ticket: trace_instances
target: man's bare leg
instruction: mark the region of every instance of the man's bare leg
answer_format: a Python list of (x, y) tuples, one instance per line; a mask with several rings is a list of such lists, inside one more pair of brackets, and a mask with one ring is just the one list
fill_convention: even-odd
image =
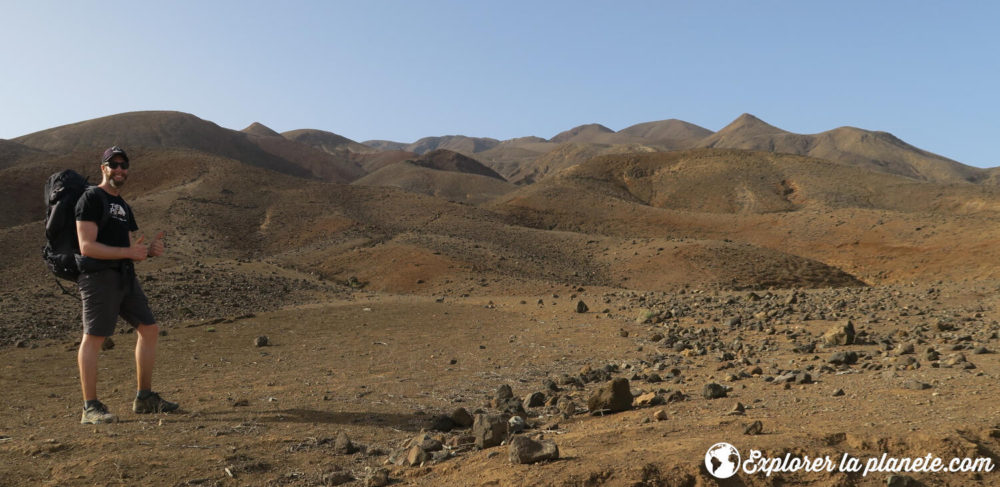
[(135, 350), (135, 354), (137, 378), (137, 391), (150, 391), (155, 361), (156, 349), (159, 333), (159, 327), (155, 324), (149, 325), (141, 324), (136, 328), (138, 337)]
[(106, 337), (84, 334), (78, 352), (78, 364), (82, 390), (84, 401), (93, 400), (97, 399), (96, 387), (97, 379), (97, 364), (100, 351)]

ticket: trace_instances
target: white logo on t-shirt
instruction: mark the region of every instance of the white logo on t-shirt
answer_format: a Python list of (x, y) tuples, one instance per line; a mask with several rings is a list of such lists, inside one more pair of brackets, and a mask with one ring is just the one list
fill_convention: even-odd
[(109, 212), (111, 217), (123, 222), (127, 222), (127, 214), (124, 208), (120, 205), (116, 203), (110, 203)]

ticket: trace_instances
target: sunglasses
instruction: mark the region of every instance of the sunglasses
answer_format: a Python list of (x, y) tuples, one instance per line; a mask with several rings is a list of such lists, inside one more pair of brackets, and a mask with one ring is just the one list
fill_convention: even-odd
[(126, 162), (106, 162), (103, 164), (107, 166), (111, 169), (114, 170), (119, 168), (124, 169), (129, 169), (129, 162), (125, 161)]

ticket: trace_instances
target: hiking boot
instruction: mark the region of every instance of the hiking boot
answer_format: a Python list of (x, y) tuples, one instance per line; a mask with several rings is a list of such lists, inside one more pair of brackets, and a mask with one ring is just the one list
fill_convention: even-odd
[(83, 409), (81, 424), (92, 424), (111, 423), (116, 420), (115, 416), (108, 412), (107, 408), (103, 403), (97, 402), (96, 404)]
[(133, 411), (139, 414), (169, 412), (177, 410), (179, 406), (177, 403), (167, 401), (161, 398), (157, 393), (153, 392), (144, 399), (136, 398), (133, 403)]

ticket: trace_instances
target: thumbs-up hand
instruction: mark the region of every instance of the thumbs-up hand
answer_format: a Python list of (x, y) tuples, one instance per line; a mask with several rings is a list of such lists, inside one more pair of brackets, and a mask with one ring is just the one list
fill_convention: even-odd
[(164, 240), (165, 232), (161, 231), (156, 236), (150, 245), (148, 251), (148, 255), (151, 257), (157, 257), (163, 255), (165, 249)]
[(145, 244), (145, 235), (141, 235), (138, 239), (131, 243), (131, 246), (127, 250), (127, 254), (128, 258), (136, 262), (144, 260), (148, 256), (149, 250), (149, 246)]

